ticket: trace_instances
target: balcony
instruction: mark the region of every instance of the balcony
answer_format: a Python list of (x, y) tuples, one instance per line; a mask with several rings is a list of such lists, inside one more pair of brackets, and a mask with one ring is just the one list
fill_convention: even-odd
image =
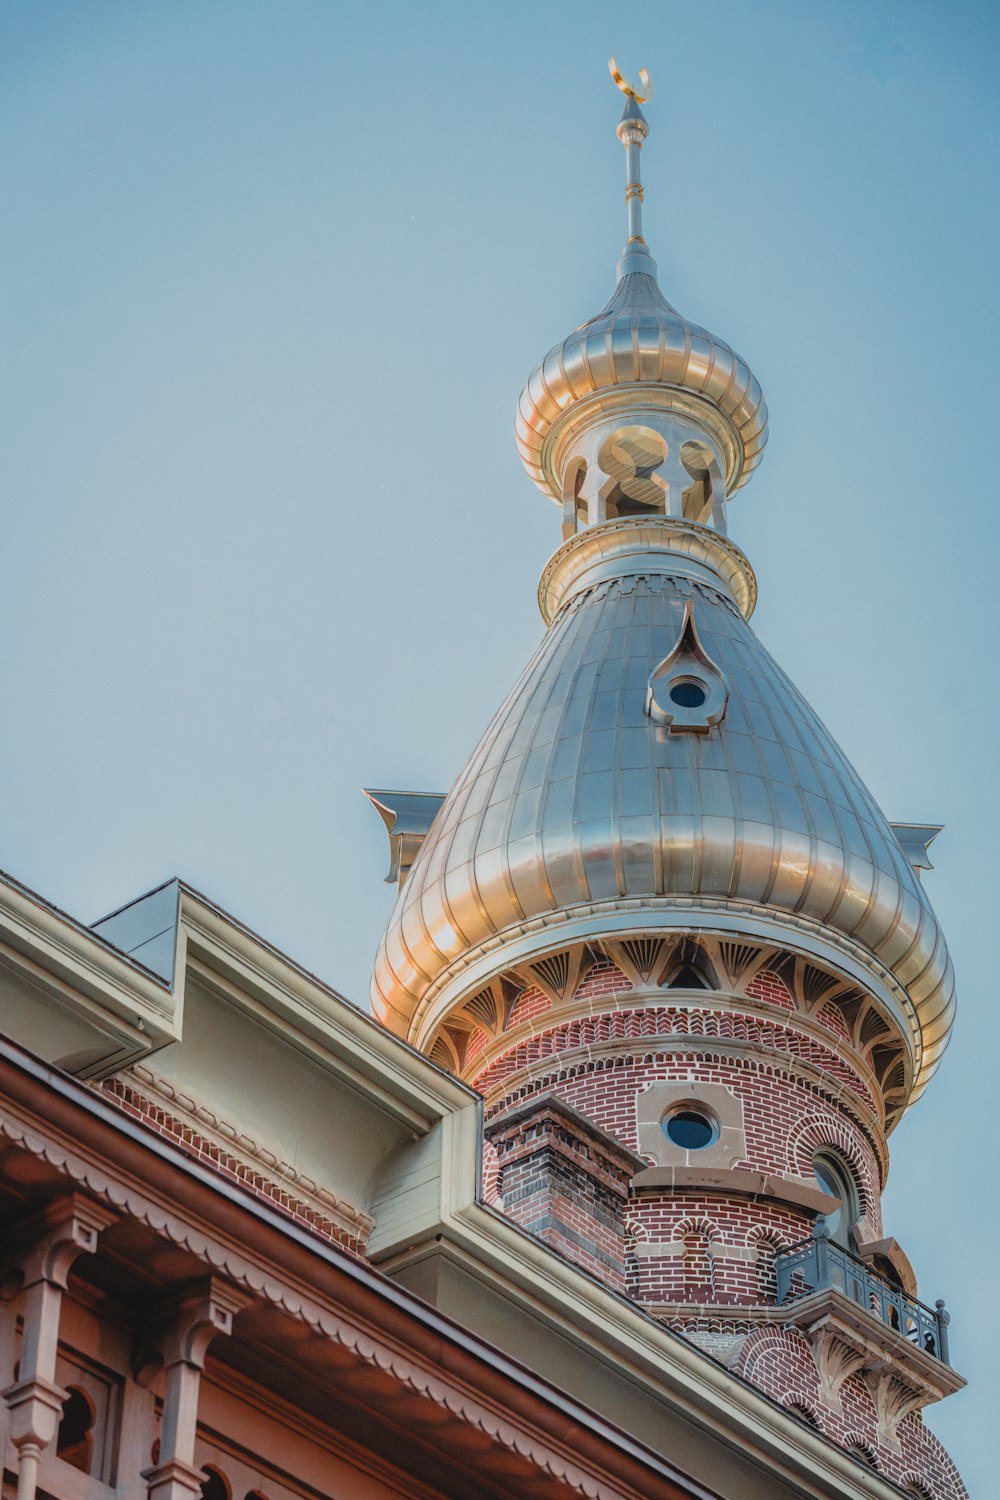
[(860, 1373), (875, 1403), (882, 1438), (893, 1448), (899, 1447), (896, 1429), (906, 1415), (959, 1389), (966, 1381), (950, 1367), (948, 1339), (949, 1317), (941, 1300), (933, 1310), (887, 1280), (865, 1262), (832, 1240), (825, 1220), (818, 1219), (811, 1237), (780, 1252), (775, 1259), (778, 1306), (786, 1312), (788, 1322), (800, 1328), (809, 1342), (819, 1375), (821, 1400), (835, 1411), (841, 1411), (840, 1388), (850, 1376)]
[(900, 1334), (912, 1344), (944, 1363), (949, 1365), (948, 1327), (950, 1318), (941, 1299), (932, 1310), (894, 1285), (849, 1251), (832, 1241), (824, 1219), (818, 1219), (813, 1236), (779, 1253), (775, 1259), (778, 1304), (784, 1306), (810, 1293), (836, 1288), (890, 1329)]

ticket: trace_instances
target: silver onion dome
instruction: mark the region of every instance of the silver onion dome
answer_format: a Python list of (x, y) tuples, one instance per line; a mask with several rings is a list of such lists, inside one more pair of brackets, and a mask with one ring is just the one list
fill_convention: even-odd
[(549, 630), (434, 817), (393, 911), (374, 967), (373, 1011), (387, 1026), (429, 1052), (449, 1018), (492, 1006), (486, 992), (569, 951), (686, 935), (717, 943), (767, 945), (853, 992), (892, 1038), (883, 1082), (890, 1124), (927, 1083), (947, 1042), (954, 1009), (953, 973), (942, 933), (914, 866), (927, 864), (923, 828), (897, 835), (830, 734), (749, 628), (757, 587), (751, 564), (726, 535), (726, 502), (762, 457), (767, 418), (759, 384), (728, 345), (683, 320), (662, 297), (642, 232), (639, 152), (647, 131), (634, 88), (617, 131), (626, 149), (629, 234), (610, 306), (545, 357), (522, 395), (518, 434), (521, 456), (535, 481), (562, 504), (564, 541), (543, 572), (538, 599)]
[(649, 128), (635, 98), (629, 94), (618, 132), (627, 150), (629, 237), (618, 267), (618, 284), (606, 308), (555, 345), (531, 374), (521, 394), (515, 425), (516, 444), (528, 474), (543, 491), (561, 503), (565, 471), (576, 431), (594, 412), (605, 410), (612, 392), (620, 405), (641, 385), (643, 405), (691, 413), (712, 428), (724, 458), (725, 487), (729, 495), (746, 482), (760, 461), (767, 438), (767, 411), (760, 385), (745, 362), (726, 342), (680, 315), (664, 297), (657, 282), (657, 268), (642, 235), (641, 216), (643, 189), (639, 179), (639, 150)]
[[(640, 931), (682, 930), (783, 942), (876, 994), (909, 1043), (908, 1097), (923, 1087), (945, 1045), (954, 1007), (952, 971), (942, 933), (915, 871), (882, 813), (831, 735), (755, 636), (721, 575), (688, 566), (684, 530), (697, 543), (704, 528), (671, 521), (619, 520), (581, 534), (559, 549), (542, 582), (557, 612), (550, 629), (442, 805), (393, 912), (375, 967), (374, 1012), (392, 1029), (423, 1046), (453, 1006), (499, 971), (563, 943)], [(684, 645), (684, 627), (693, 623), (701, 659), (680, 674), (724, 693), (721, 718), (705, 732), (672, 733), (656, 710), (657, 673)], [(581, 565), (580, 554), (602, 557), (603, 578)]]
[(725, 457), (726, 490), (731, 494), (745, 483), (760, 462), (767, 439), (767, 411), (760, 385), (745, 362), (725, 342), (682, 317), (662, 295), (654, 271), (636, 271), (623, 274), (606, 309), (554, 346), (530, 376), (519, 399), (515, 433), (518, 451), (529, 475), (544, 492), (561, 502), (560, 449), (572, 432), (578, 404), (612, 390), (625, 397), (639, 382), (648, 401), (651, 386), (656, 386), (665, 407), (686, 396), (688, 410), (702, 403), (714, 408), (714, 422)]

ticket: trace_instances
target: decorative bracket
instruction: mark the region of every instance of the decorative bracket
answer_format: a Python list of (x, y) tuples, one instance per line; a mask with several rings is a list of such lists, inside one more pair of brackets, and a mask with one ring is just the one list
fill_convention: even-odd
[(918, 1410), (927, 1402), (921, 1391), (907, 1384), (889, 1365), (880, 1369), (868, 1367), (862, 1374), (876, 1410), (879, 1435), (884, 1444), (897, 1453), (902, 1450), (897, 1431), (900, 1422), (912, 1412)]
[(943, 829), (943, 825), (924, 825), (893, 822), (889, 824), (905, 857), (919, 876), (920, 870), (930, 870), (934, 868), (928, 853), (929, 846)]
[(819, 1377), (819, 1398), (823, 1404), (838, 1414), (842, 1413), (841, 1388), (849, 1377), (863, 1368), (865, 1361), (864, 1352), (857, 1349), (830, 1327), (821, 1327), (812, 1332), (809, 1341)]
[(895, 1427), (908, 1414), (961, 1389), (967, 1382), (951, 1366), (920, 1348), (902, 1333), (890, 1328), (834, 1286), (827, 1286), (787, 1305), (788, 1322), (799, 1327), (808, 1340), (819, 1375), (819, 1399), (833, 1411), (841, 1412), (840, 1388), (851, 1375), (860, 1372), (873, 1397), (880, 1428), (890, 1446), (896, 1444)]
[(390, 851), (390, 868), (385, 882), (402, 887), (435, 817), (445, 798), (445, 794), (420, 793), (364, 788), (364, 793), (379, 814), (388, 832)]

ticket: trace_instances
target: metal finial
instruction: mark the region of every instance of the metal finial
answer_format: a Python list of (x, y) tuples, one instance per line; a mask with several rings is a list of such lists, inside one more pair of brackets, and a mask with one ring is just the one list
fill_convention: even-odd
[(644, 68), (639, 69), (641, 92), (622, 73), (614, 56), (608, 59), (609, 70), (616, 85), (625, 95), (635, 100), (640, 104), (647, 102), (653, 98), (654, 90), (648, 71)]
[(641, 90), (626, 79), (613, 56), (609, 60), (609, 70), (616, 85), (626, 97), (626, 103), (616, 132), (625, 149), (627, 176), (625, 195), (628, 218), (628, 237), (623, 256), (618, 265), (619, 281), (627, 274), (639, 272), (656, 276), (656, 266), (649, 254), (642, 230), (642, 204), (644, 196), (640, 172), (640, 151), (649, 129), (639, 105), (653, 97), (653, 87), (647, 69), (639, 69)]

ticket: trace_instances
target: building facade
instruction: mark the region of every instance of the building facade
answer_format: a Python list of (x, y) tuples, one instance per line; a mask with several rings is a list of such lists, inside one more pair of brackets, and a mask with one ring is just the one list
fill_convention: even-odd
[(521, 395), (517, 442), (529, 475), (561, 507), (563, 538), (540, 581), (544, 639), (448, 795), (370, 791), (387, 829), (398, 897), (375, 967), (372, 1020), (185, 883), (175, 880), (87, 927), (8, 877), (0, 878), (0, 1443), (4, 1500), (289, 1500), (293, 1497), (484, 1496), (599, 1500), (914, 1496), (961, 1500), (967, 1491), (920, 1414), (964, 1383), (950, 1364), (947, 1311), (920, 1298), (913, 1268), (881, 1220), (890, 1131), (930, 1080), (948, 1038), (954, 994), (945, 943), (919, 879), (935, 829), (888, 823), (826, 730), (750, 630), (756, 577), (727, 534), (727, 504), (761, 460), (768, 424), (760, 387), (742, 359), (667, 303), (641, 229), (644, 77), (633, 87), (612, 67), (622, 92), (628, 234), (611, 303), (547, 355)]
[(401, 893), (376, 965), (372, 1007), (384, 1022), (483, 1093), (486, 1109), (485, 1171), (491, 1202), (657, 1320), (687, 1337), (899, 1483), (960, 1494), (952, 1469), (917, 1414), (962, 1384), (949, 1364), (947, 1312), (921, 1303), (907, 1255), (882, 1226), (890, 1131), (928, 1084), (945, 1046), (954, 1010), (954, 980), (943, 936), (919, 879), (937, 828), (889, 823), (825, 727), (749, 628), (758, 588), (750, 562), (727, 536), (727, 506), (761, 461), (768, 431), (763, 392), (748, 366), (725, 342), (681, 316), (663, 296), (641, 225), (644, 90), (615, 75), (627, 98), (617, 133), (626, 151), (628, 233), (611, 302), (551, 350), (528, 380), (519, 403), (516, 441), (528, 475), (561, 508), (563, 539), (538, 587), (547, 635), (434, 817)]

